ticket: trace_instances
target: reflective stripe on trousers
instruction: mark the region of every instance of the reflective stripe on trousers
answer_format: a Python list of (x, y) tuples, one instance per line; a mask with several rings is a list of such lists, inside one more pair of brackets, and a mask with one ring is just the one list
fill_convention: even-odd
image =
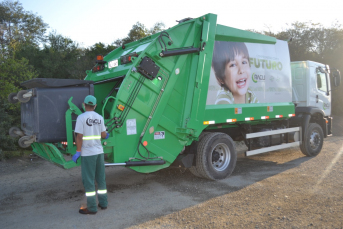
[[(95, 190), (94, 192), (87, 192), (84, 194), (88, 197), (93, 196), (97, 195), (96, 194)], [(105, 190), (98, 190), (97, 193), (100, 194), (106, 194), (107, 192), (106, 188)]]
[(96, 194), (95, 190), (94, 192), (87, 192), (84, 194), (88, 197), (93, 196), (97, 195)]
[(105, 190), (99, 190), (97, 191), (99, 195), (100, 194), (106, 194), (107, 192), (106, 188)]

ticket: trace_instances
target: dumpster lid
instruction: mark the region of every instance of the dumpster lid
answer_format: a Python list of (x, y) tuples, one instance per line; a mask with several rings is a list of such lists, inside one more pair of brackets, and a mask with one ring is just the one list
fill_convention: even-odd
[(65, 79), (45, 78), (34, 78), (36, 79), (29, 80), (21, 83), (20, 85), (29, 89), (32, 88), (56, 88), (61, 87), (78, 86), (83, 86), (89, 84), (93, 84), (94, 82), (89, 80), (69, 79)]

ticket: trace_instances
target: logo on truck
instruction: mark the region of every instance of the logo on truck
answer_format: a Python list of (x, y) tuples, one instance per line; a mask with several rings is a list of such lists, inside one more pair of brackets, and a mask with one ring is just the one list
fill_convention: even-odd
[(252, 79), (254, 83), (257, 83), (257, 81), (265, 81), (265, 75), (261, 74), (257, 74), (253, 73), (252, 75)]

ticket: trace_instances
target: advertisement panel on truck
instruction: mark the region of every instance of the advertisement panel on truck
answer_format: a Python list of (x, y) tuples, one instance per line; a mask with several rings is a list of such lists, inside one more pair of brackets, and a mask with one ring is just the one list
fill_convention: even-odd
[(290, 60), (287, 42), (278, 40), (276, 44), (263, 44), (238, 42), (218, 41), (215, 42), (207, 100), (206, 105), (221, 104), (256, 103), (292, 102), (291, 72), (290, 65)]

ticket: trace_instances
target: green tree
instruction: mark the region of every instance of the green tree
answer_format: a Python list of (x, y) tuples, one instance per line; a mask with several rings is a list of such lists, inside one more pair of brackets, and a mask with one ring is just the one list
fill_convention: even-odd
[(71, 74), (71, 70), (74, 66), (74, 64), (80, 55), (80, 51), (77, 43), (76, 43), (69, 38), (63, 36), (55, 33), (50, 33), (47, 40), (47, 43), (45, 44), (40, 56), (41, 62), (41, 66), (37, 69), (40, 78), (63, 78), (67, 79), (72, 78), (76, 77)]
[(159, 32), (163, 31), (165, 25), (161, 22), (156, 22), (151, 29), (147, 29), (144, 25), (139, 22), (134, 24), (128, 34), (128, 36), (122, 39), (116, 39), (112, 44), (106, 45), (101, 42), (99, 42), (88, 48), (84, 50), (84, 54), (79, 57), (77, 61), (77, 66), (84, 67), (84, 71), (78, 71), (83, 73), (87, 70), (92, 68), (94, 65), (96, 56), (101, 55), (105, 56), (106, 55), (118, 47), (122, 46), (124, 44), (132, 42), (143, 38)]
[(9, 57), (14, 55), (17, 50), (20, 50), (21, 45), (28, 44), (36, 46), (45, 39), (45, 33), (47, 26), (40, 17), (30, 12), (24, 10), (21, 3), (14, 1), (6, 0), (0, 3), (0, 44), (1, 52), (0, 54), (4, 57)]
[(164, 23), (160, 22), (155, 23), (153, 27), (151, 29), (147, 29), (144, 25), (139, 22), (135, 23), (137, 24), (134, 24), (128, 34), (128, 36), (122, 39), (118, 39), (113, 43), (117, 46), (121, 46), (123, 44), (129, 43), (143, 38), (159, 32), (163, 31), (164, 27), (165, 27)]
[(89, 56), (90, 57), (95, 60), (95, 59), (97, 55), (101, 55), (105, 56), (106, 55), (118, 47), (119, 46), (117, 46), (113, 44), (107, 45), (107, 46), (103, 43), (101, 42), (99, 42), (90, 47), (86, 50), (85, 55)]
[(28, 60), (24, 59), (16, 60), (12, 58), (0, 58), (0, 143), (0, 150), (14, 150), (16, 147), (16, 141), (8, 136), (8, 131), (10, 127), (15, 126), (20, 127), (20, 103), (12, 104), (7, 101), (8, 95), (13, 92), (17, 92), (21, 90), (20, 83), (31, 79), (37, 76), (32, 66), (28, 65)]
[(28, 60), (25, 59), (17, 60), (11, 58), (5, 59), (4, 58), (0, 58), (0, 100), (3, 101), (7, 101), (7, 98), (10, 93), (15, 92), (21, 90), (20, 84), (21, 82), (29, 80), (37, 76), (32, 66), (28, 65)]
[[(14, 122), (12, 116), (13, 118), (13, 115), (9, 115), (5, 108), (1, 106), (0, 107), (0, 120), (3, 120), (1, 121), (0, 122), (0, 143), (1, 141), (0, 148), (0, 154), (1, 152), (1, 151), (10, 150), (15, 150), (17, 149), (16, 144), (16, 139), (9, 136), (8, 132), (11, 127), (13, 126)], [(1, 161), (1, 157), (0, 159)]]

